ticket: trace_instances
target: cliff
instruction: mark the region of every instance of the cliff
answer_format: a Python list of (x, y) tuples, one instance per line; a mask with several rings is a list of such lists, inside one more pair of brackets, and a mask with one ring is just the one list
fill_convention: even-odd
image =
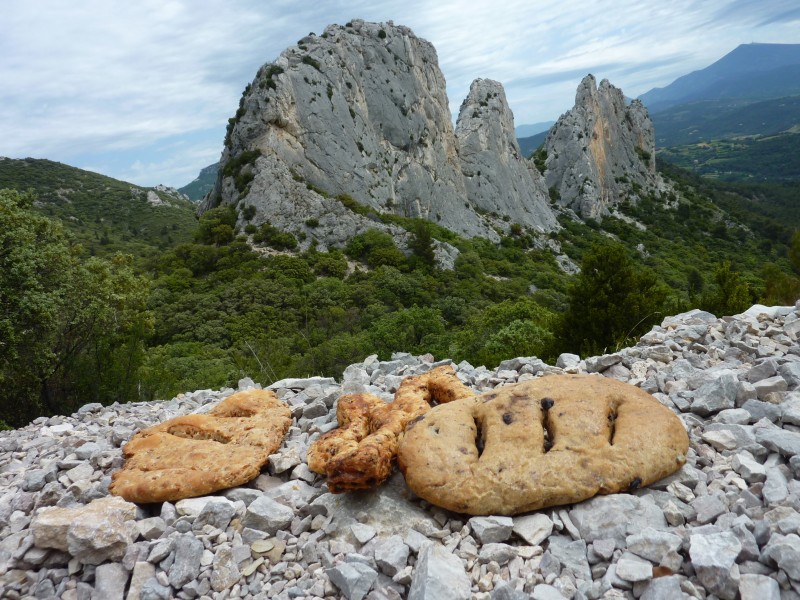
[(485, 212), (507, 215), (512, 222), (527, 226), (539, 231), (549, 231), (556, 227), (555, 218), (547, 202), (547, 191), (544, 180), (531, 161), (523, 159), (515, 134), (512, 113), (508, 105), (502, 85), (498, 82), (484, 79), (477, 79), (472, 84), (468, 95), (461, 107), (455, 131), (460, 159), (468, 196), (473, 205)]
[[(245, 92), (235, 117), (231, 120), (214, 191), (205, 199), (201, 211), (221, 203), (255, 206), (254, 224), (266, 222), (328, 245), (339, 245), (365, 227), (384, 227), (342, 205), (350, 198), (376, 212), (428, 219), (461, 234), (499, 240), (496, 229), (507, 227), (503, 215), (536, 231), (547, 232), (558, 226), (546, 200), (546, 190), (541, 176), (527, 167), (514, 138), (513, 118), (499, 83), (476, 80), (454, 131), (442, 74), (434, 47), (406, 27), (355, 20), (344, 26), (330, 25), (321, 36), (311, 35), (284, 51), (276, 61), (263, 66)], [(303, 224), (312, 218), (320, 223), (312, 229)]]
[(616, 204), (626, 199), (634, 202), (644, 194), (665, 188), (655, 169), (655, 141), (652, 123), (644, 105), (636, 99), (627, 107), (622, 91), (603, 79), (597, 87), (594, 76), (588, 74), (579, 85), (574, 107), (559, 118), (548, 134), (545, 144), (547, 154), (545, 178), (547, 186), (558, 191), (558, 203), (573, 210), (584, 218), (601, 218)]

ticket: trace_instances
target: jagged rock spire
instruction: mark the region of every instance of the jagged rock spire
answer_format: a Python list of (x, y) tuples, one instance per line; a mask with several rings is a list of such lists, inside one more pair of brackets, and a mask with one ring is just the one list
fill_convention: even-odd
[(655, 171), (655, 142), (653, 127), (646, 109), (637, 99), (627, 107), (622, 91), (603, 79), (597, 87), (594, 76), (588, 74), (578, 86), (574, 108), (562, 115), (551, 129), (546, 140), (547, 159), (545, 176), (548, 187), (554, 187), (560, 195), (559, 203), (574, 210), (584, 218), (601, 218), (614, 205), (626, 199), (636, 200), (642, 195), (663, 186)]
[(547, 231), (556, 227), (556, 220), (548, 205), (547, 191), (543, 177), (530, 162), (522, 158), (514, 130), (513, 114), (507, 102), (503, 87), (499, 82), (487, 79), (476, 79), (472, 84), (468, 95), (461, 106), (455, 132), (469, 199), (477, 207), (486, 212), (507, 215), (513, 222), (523, 224), (540, 231)]

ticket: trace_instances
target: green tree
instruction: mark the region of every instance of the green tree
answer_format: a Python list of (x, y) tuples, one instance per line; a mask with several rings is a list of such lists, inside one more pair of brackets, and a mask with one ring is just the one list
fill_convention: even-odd
[(432, 235), (428, 226), (420, 220), (414, 224), (413, 233), (413, 237), (410, 245), (414, 257), (425, 266), (430, 267), (435, 267), (435, 254)]
[(433, 352), (436, 338), (444, 334), (445, 330), (445, 323), (439, 311), (434, 308), (413, 306), (413, 307), (392, 312), (378, 319), (370, 328), (368, 332), (374, 351), (386, 360), (392, 352), (401, 349), (413, 353)]
[(243, 374), (238, 371), (230, 352), (207, 343), (193, 342), (176, 342), (165, 346), (157, 346), (149, 349), (140, 371), (141, 379), (141, 396), (143, 400), (169, 399), (182, 392), (199, 388), (201, 382), (205, 388), (216, 388), (233, 385)]
[(492, 304), (472, 316), (456, 335), (452, 350), (456, 357), (478, 364), (493, 366), (506, 359), (518, 356), (548, 356), (553, 341), (552, 330), (554, 314), (530, 298), (524, 298), (517, 300), (506, 300), (497, 304)]
[(764, 282), (764, 293), (763, 302), (768, 305), (774, 305), (778, 304), (787, 305), (794, 304), (800, 296), (800, 278), (791, 274), (784, 272), (775, 263), (767, 263), (762, 269), (761, 275)]
[(702, 296), (701, 308), (718, 316), (738, 314), (751, 306), (754, 299), (750, 286), (743, 278), (739, 272), (733, 269), (731, 262), (726, 260), (718, 265), (714, 274), (714, 288)]
[(227, 205), (210, 209), (204, 213), (200, 218), (198, 227), (195, 234), (195, 240), (200, 243), (207, 244), (223, 245), (231, 242), (234, 237), (237, 215), (233, 206)]
[(127, 401), (136, 398), (136, 372), (143, 355), (143, 342), (153, 325), (145, 309), (148, 293), (147, 281), (133, 274), (130, 257), (117, 256), (110, 261), (94, 257), (82, 262), (79, 247), (71, 244), (59, 223), (41, 216), (32, 210), (33, 196), (9, 190), (0, 190), (0, 418), (18, 427), (36, 416), (70, 411), (87, 402)]
[(567, 293), (569, 305), (558, 326), (557, 338), (563, 343), (563, 349), (585, 355), (599, 353), (622, 344), (632, 337), (644, 333), (661, 315), (667, 296), (667, 288), (653, 272), (636, 264), (623, 246), (616, 243), (602, 241), (594, 244), (584, 256), (581, 266), (581, 271), (575, 278)]
[(694, 298), (698, 296), (702, 293), (705, 283), (701, 273), (695, 268), (691, 268), (687, 277), (687, 285), (690, 296)]
[(796, 230), (792, 236), (788, 251), (788, 256), (792, 268), (795, 273), (796, 274), (800, 275), (800, 230)]

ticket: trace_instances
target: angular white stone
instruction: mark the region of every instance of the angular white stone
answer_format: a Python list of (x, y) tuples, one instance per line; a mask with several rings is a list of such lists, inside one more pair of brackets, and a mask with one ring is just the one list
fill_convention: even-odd
[(540, 545), (553, 532), (553, 522), (551, 518), (543, 513), (528, 514), (530, 515), (514, 516), (512, 531), (532, 546)]
[(417, 561), (408, 595), (408, 600), (467, 600), (471, 594), (471, 583), (461, 560), (438, 543), (430, 543), (422, 548)]
[(71, 508), (50, 507), (42, 509), (33, 519), (31, 527), (35, 545), (40, 548), (53, 548), (69, 553), (85, 564), (99, 564), (107, 560), (121, 560), (128, 546), (133, 542), (130, 529), (126, 526), (126, 522), (135, 518), (137, 506), (118, 497), (110, 496), (98, 499), (83, 507)]

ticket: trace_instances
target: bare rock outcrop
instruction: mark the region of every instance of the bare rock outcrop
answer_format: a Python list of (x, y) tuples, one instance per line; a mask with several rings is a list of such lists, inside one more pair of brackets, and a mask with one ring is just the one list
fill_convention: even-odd
[[(205, 198), (201, 211), (222, 203), (255, 206), (254, 224), (267, 223), (317, 240), (325, 246), (336, 246), (369, 226), (396, 232), (362, 210), (353, 211), (350, 199), (378, 214), (389, 213), (428, 219), (463, 235), (500, 239), (494, 228), (501, 221), (485, 215), (493, 212), (543, 232), (558, 226), (550, 210), (541, 178), (522, 162), (514, 136), (512, 117), (499, 84), (483, 82), (473, 85), (476, 95), (488, 86), (493, 96), (485, 108), (486, 118), (473, 117), (477, 107), (459, 121), (459, 135), (454, 132), (442, 74), (434, 47), (405, 27), (354, 20), (345, 26), (331, 25), (320, 36), (309, 35), (282, 53), (274, 63), (265, 64), (245, 91), (235, 117), (231, 119), (215, 189)], [(465, 105), (481, 101), (471, 96)]]
[(513, 115), (508, 105), (502, 85), (498, 82), (486, 79), (476, 79), (471, 86), (469, 94), (461, 106), (455, 131), (461, 164), (469, 199), (479, 210), (508, 216), (512, 222), (527, 226), (539, 231), (548, 231), (557, 227), (556, 220), (548, 204), (547, 198), (548, 194), (544, 179), (531, 162), (522, 157), (514, 129)]
[(545, 177), (547, 186), (555, 188), (559, 196), (558, 203), (573, 210), (584, 218), (601, 218), (616, 204), (627, 199), (634, 201), (650, 191), (660, 190), (664, 185), (655, 170), (655, 140), (653, 126), (645, 107), (636, 99), (627, 107), (622, 91), (603, 79), (598, 86), (593, 75), (588, 75), (581, 81), (576, 94), (575, 106), (561, 117), (549, 132), (545, 145), (547, 153)]

